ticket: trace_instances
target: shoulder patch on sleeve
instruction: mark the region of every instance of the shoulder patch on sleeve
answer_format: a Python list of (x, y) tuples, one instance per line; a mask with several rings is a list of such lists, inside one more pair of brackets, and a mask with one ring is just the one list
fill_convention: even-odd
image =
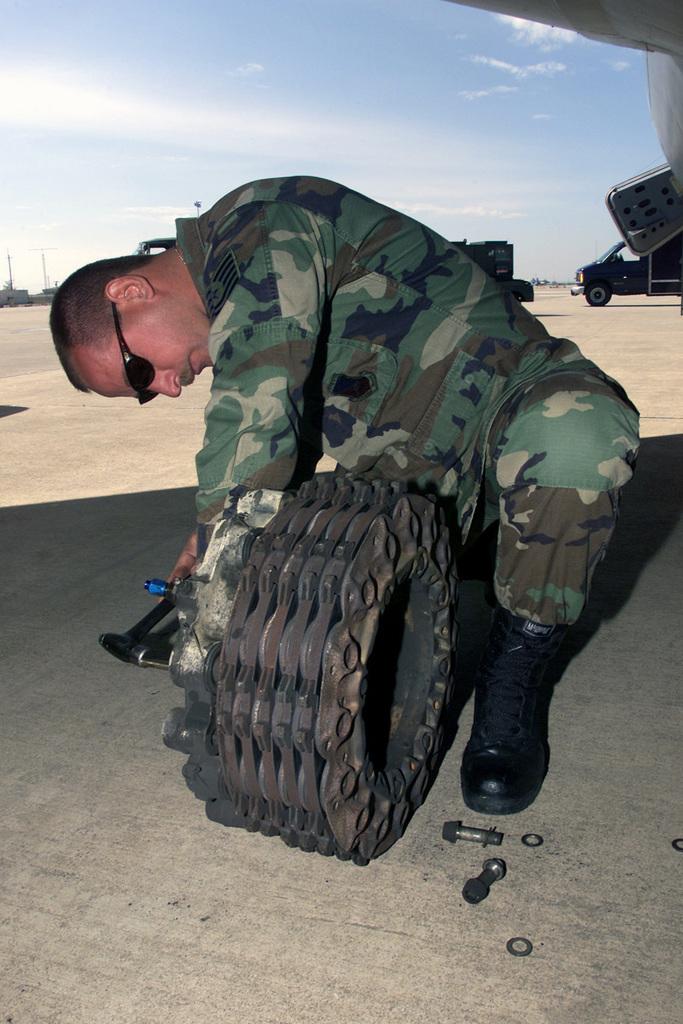
[(207, 291), (207, 302), (211, 316), (215, 318), (239, 279), (240, 275), (237, 259), (232, 249), (228, 249), (212, 274), (211, 283)]

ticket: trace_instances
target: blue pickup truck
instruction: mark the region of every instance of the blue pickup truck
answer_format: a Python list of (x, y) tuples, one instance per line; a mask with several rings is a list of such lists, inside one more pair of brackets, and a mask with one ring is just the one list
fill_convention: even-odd
[(633, 255), (623, 241), (614, 245), (596, 261), (579, 268), (576, 274), (577, 285), (571, 289), (573, 295), (583, 294), (590, 306), (602, 306), (608, 303), (613, 295), (681, 295), (681, 262), (683, 243), (683, 233), (679, 233), (648, 255), (639, 257)]

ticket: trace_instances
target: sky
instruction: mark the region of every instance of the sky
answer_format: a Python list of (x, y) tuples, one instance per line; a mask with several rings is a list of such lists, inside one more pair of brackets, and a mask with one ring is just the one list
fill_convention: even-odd
[(302, 173), (332, 178), (413, 216), (452, 240), (507, 239), (515, 244), (515, 272), (520, 277), (569, 282), (577, 270), (620, 239), (603, 201), (610, 187), (665, 161), (649, 116), (643, 55), (638, 51), (589, 41), (578, 35), (437, 0), (120, 0), (114, 6), (88, 0), (0, 0), (3, 27), (0, 83), (0, 286), (9, 279), (9, 254), (14, 286), (36, 292), (60, 281), (86, 262), (133, 252), (140, 240), (175, 234), (175, 218), (193, 216), (239, 185), (257, 178)]

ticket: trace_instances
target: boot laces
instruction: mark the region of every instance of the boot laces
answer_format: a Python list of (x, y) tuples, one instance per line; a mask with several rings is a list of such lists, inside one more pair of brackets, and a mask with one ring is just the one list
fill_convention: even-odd
[(506, 678), (499, 678), (494, 681), (489, 680), (485, 691), (481, 696), (477, 694), (478, 699), (475, 713), (479, 732), (487, 743), (500, 743), (528, 738), (533, 730), (537, 693), (536, 686), (528, 687)]

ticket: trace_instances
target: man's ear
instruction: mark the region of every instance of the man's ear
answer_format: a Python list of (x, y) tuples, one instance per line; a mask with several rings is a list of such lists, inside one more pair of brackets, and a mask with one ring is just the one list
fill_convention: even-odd
[(155, 294), (154, 289), (148, 278), (137, 274), (131, 274), (114, 278), (105, 285), (105, 296), (109, 302), (123, 303), (141, 300), (150, 300)]

